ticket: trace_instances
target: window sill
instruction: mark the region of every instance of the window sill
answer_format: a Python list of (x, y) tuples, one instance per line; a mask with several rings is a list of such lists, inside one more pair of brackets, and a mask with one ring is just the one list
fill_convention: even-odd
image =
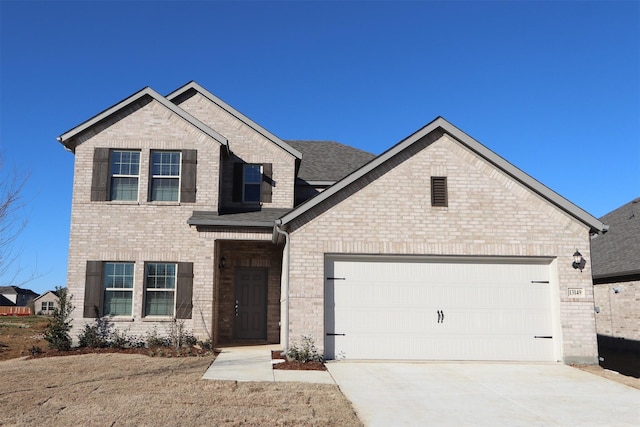
[(143, 318), (142, 319), (143, 322), (170, 322), (174, 321), (172, 316), (148, 316)]
[(180, 202), (176, 201), (149, 201), (148, 203), (149, 205), (160, 206), (180, 206), (181, 204)]
[(110, 317), (109, 320), (111, 322), (134, 322), (134, 319), (131, 317)]
[(139, 205), (141, 204), (137, 201), (133, 201), (117, 200), (109, 200), (102, 203), (106, 203), (116, 205)]

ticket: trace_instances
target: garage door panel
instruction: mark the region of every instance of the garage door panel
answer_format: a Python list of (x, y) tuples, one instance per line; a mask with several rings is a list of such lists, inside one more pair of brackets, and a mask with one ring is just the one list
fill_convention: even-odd
[(477, 360), (500, 361), (537, 361), (544, 360), (547, 356), (547, 349), (543, 339), (534, 340), (524, 339), (520, 336), (471, 336), (464, 339), (460, 339), (444, 334), (417, 337), (405, 334), (399, 334), (380, 340), (378, 334), (360, 334), (351, 338), (347, 343), (339, 343), (346, 337), (336, 337), (337, 358), (356, 359), (431, 360)]
[[(381, 334), (390, 334), (400, 330), (404, 333), (413, 333), (429, 331), (434, 331), (437, 326), (437, 315), (435, 309), (431, 312), (420, 310), (408, 310), (400, 308), (396, 308), (372, 310), (367, 310), (364, 308), (350, 308), (346, 310), (335, 311), (335, 325), (350, 325), (348, 327), (350, 334), (359, 333), (366, 333), (371, 332)], [(339, 328), (334, 332), (339, 333), (345, 333)]]
[(333, 275), (326, 281), (325, 308), (326, 331), (335, 335), (328, 336), (325, 343), (326, 356), (330, 358), (336, 356), (358, 359), (506, 360), (553, 360), (553, 339), (535, 337), (552, 335), (551, 306), (548, 264), (459, 261), (454, 262), (367, 260), (352, 260), (328, 259), (327, 272)]

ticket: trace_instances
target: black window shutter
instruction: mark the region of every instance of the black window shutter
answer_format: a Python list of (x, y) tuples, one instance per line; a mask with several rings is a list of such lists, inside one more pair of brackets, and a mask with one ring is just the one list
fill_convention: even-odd
[(243, 163), (233, 163), (233, 185), (232, 202), (242, 202), (243, 186)]
[(447, 177), (431, 177), (431, 202), (432, 206), (439, 207), (448, 207), (447, 181)]
[(176, 319), (192, 319), (192, 309), (193, 305), (192, 301), (193, 295), (193, 263), (185, 262), (179, 262), (178, 267), (177, 285), (176, 294)]
[(197, 154), (197, 150), (190, 150), (182, 150), (182, 159), (181, 182), (181, 190), (180, 201), (186, 203), (196, 203), (196, 188)]
[(97, 307), (99, 316), (102, 316), (103, 310), (102, 304), (103, 298), (102, 280), (103, 274), (103, 263), (100, 261), (87, 261), (86, 266), (86, 272), (85, 289), (83, 313), (83, 318), (95, 318), (96, 313), (95, 308)]
[(273, 185), (272, 174), (272, 163), (264, 163), (262, 166), (263, 174), (261, 188), (261, 201), (264, 203), (272, 203), (272, 189)]
[(91, 201), (108, 201), (109, 176), (109, 148), (95, 148), (94, 152), (91, 194)]

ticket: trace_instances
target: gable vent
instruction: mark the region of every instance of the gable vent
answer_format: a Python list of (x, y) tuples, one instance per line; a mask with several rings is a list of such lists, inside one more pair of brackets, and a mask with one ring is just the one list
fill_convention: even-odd
[(432, 206), (437, 207), (448, 207), (447, 186), (447, 177), (431, 177), (431, 202)]

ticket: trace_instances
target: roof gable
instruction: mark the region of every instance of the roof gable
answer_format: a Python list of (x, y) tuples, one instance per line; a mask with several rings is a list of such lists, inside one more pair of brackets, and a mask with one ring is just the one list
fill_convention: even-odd
[(55, 298), (59, 298), (58, 293), (57, 295), (56, 291), (48, 291), (40, 295), (34, 299), (34, 302), (36, 302), (45, 297), (46, 296), (51, 295), (55, 297)]
[(78, 144), (76, 138), (80, 135), (132, 105), (139, 102), (145, 98), (149, 97), (162, 105), (172, 112), (185, 120), (224, 146), (228, 147), (228, 143), (227, 139), (205, 124), (162, 96), (157, 92), (149, 87), (146, 87), (84, 122), (59, 136), (57, 140), (65, 146), (70, 151), (75, 152), (75, 148)]
[(609, 231), (605, 234), (594, 237), (591, 242), (592, 272), (594, 279), (640, 274), (640, 227), (640, 198), (637, 198), (609, 213), (599, 219), (609, 225)]
[(538, 194), (550, 203), (589, 227), (593, 233), (606, 230), (606, 226), (600, 221), (580, 208), (542, 184), (513, 165), (441, 117), (440, 116), (394, 146), (315, 197), (297, 207), (276, 222), (280, 225), (285, 225), (307, 212), (329, 198), (339, 193), (353, 182), (370, 173), (395, 156), (401, 153), (423, 138), (430, 136), (437, 138), (443, 133), (448, 134), (467, 148), (534, 192)]
[(259, 133), (278, 146), (298, 159), (302, 159), (302, 153), (289, 145), (279, 138), (222, 100), (194, 81), (191, 81), (173, 92), (167, 95), (166, 99), (177, 105), (180, 103), (182, 97), (187, 95), (191, 91), (196, 91), (213, 103), (233, 116), (255, 131)]

